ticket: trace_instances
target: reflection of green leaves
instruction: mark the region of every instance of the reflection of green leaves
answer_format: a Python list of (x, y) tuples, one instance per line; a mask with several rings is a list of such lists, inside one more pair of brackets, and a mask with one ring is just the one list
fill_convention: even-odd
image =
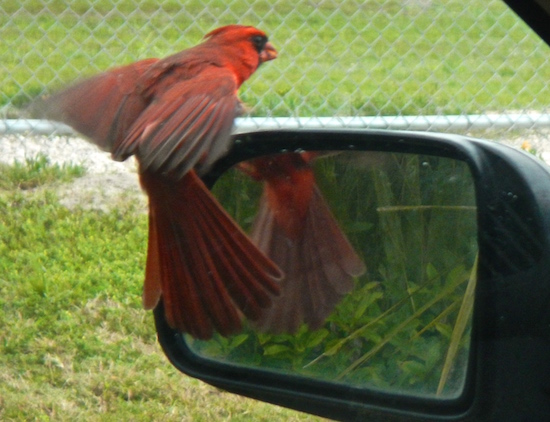
[(338, 307), (338, 312), (333, 313), (329, 320), (335, 323), (345, 332), (350, 332), (358, 325), (362, 325), (372, 318), (366, 313), (370, 306), (374, 304), (383, 297), (383, 293), (378, 282), (370, 282), (362, 286), (355, 289), (353, 294), (348, 296)]
[(292, 352), (292, 348), (287, 345), (281, 344), (268, 344), (268, 345), (264, 347), (264, 351), (263, 352), (264, 356), (274, 356), (287, 355), (287, 353), (291, 353)]
[(232, 352), (247, 340), (249, 334), (241, 334), (231, 337), (224, 337), (216, 334), (214, 341), (208, 343), (207, 347), (205, 349), (208, 353), (217, 355), (226, 356)]
[(445, 299), (464, 281), (460, 279), (456, 279), (454, 284), (452, 284), (443, 289), (431, 300), (421, 307), (409, 317), (397, 325), (372, 349), (353, 362), (353, 363), (340, 374), (340, 377), (344, 377), (358, 366), (363, 364), (366, 362), (379, 351), (388, 343), (393, 340), (396, 336), (400, 335), (409, 324), (414, 323), (427, 311), (431, 309), (435, 304)]
[(439, 274), (434, 266), (430, 263), (428, 263), (426, 267), (426, 274), (428, 279), (434, 280), (439, 278)]
[(292, 360), (294, 368), (303, 366), (303, 362), (317, 346), (321, 344), (329, 334), (328, 330), (322, 329), (315, 331), (310, 331), (304, 324), (295, 335), (288, 334), (272, 335), (263, 333), (258, 335), (259, 342), (263, 349), (263, 355), (278, 360)]

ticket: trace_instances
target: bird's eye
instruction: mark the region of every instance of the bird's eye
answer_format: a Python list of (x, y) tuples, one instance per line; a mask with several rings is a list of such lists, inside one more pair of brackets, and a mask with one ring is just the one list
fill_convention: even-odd
[(267, 42), (267, 37), (260, 35), (256, 35), (251, 38), (251, 41), (255, 47), (258, 52), (258, 53), (262, 51), (264, 47)]

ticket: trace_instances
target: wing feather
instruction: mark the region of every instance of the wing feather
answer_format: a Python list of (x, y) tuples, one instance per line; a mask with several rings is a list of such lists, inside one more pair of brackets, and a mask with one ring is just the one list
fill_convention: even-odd
[(220, 157), (230, 146), (231, 130), (235, 118), (241, 109), (237, 94), (237, 84), (234, 76), (229, 70), (212, 66), (204, 70), (194, 78), (175, 83), (156, 93), (149, 105), (141, 114), (132, 126), (125, 139), (113, 151), (114, 159), (135, 153), (144, 171), (153, 171), (170, 172), (176, 170), (180, 176), (198, 164), (204, 169), (204, 162), (211, 163)]

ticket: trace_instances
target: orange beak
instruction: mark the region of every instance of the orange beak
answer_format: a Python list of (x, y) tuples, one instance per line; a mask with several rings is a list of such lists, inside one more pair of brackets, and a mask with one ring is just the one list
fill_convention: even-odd
[(278, 54), (276, 50), (270, 42), (267, 42), (262, 50), (259, 55), (261, 64), (262, 63), (277, 58)]

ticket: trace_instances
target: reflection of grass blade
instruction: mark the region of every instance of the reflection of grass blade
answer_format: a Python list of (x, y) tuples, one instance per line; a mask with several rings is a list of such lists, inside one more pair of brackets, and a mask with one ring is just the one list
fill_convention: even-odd
[(461, 339), (470, 319), (473, 308), (474, 296), (477, 279), (477, 271), (478, 257), (477, 254), (469, 279), (468, 283), (452, 334), (441, 376), (436, 394), (440, 395), (445, 386), (454, 363), (458, 352)]
[(445, 299), (464, 281), (458, 277), (456, 281), (448, 286), (435, 297), (419, 309), (412, 315), (399, 324), (384, 337), (375, 347), (355, 361), (338, 375), (337, 379), (342, 379), (351, 372), (362, 364), (367, 361), (379, 351), (407, 326), (438, 302), (441, 300)]
[[(391, 213), (380, 215), (379, 220), (382, 236), (381, 240), (388, 263), (387, 267), (388, 273), (387, 278), (392, 279), (399, 282), (388, 284), (389, 288), (394, 291), (391, 296), (398, 292), (398, 288), (406, 291), (410, 291), (411, 285), (408, 278), (410, 273), (407, 270), (407, 258), (408, 246), (405, 241), (404, 234), (406, 231), (402, 224), (401, 216)], [(393, 191), (391, 179), (385, 171), (380, 172), (374, 171), (373, 177), (377, 203), (383, 206), (389, 206), (399, 202)], [(411, 312), (416, 312), (414, 298), (410, 295), (410, 302)], [(419, 203), (418, 198), (411, 194), (408, 200), (415, 205)]]
[(336, 345), (332, 346), (329, 350), (320, 355), (316, 358), (303, 367), (306, 368), (316, 363), (324, 357), (332, 356), (336, 353), (347, 343), (355, 339), (361, 335), (365, 331), (372, 326), (400, 307), (409, 300), (409, 296), (417, 292), (413, 292), (402, 299), (387, 310), (371, 321), (360, 328), (356, 330), (348, 336), (339, 341)]
[(424, 332), (428, 331), (431, 328), (435, 326), (435, 325), (446, 317), (455, 310), (459, 302), (460, 301), (456, 301), (452, 303), (447, 307), (447, 308), (438, 315), (428, 324), (412, 337), (411, 340), (413, 340), (422, 336)]

